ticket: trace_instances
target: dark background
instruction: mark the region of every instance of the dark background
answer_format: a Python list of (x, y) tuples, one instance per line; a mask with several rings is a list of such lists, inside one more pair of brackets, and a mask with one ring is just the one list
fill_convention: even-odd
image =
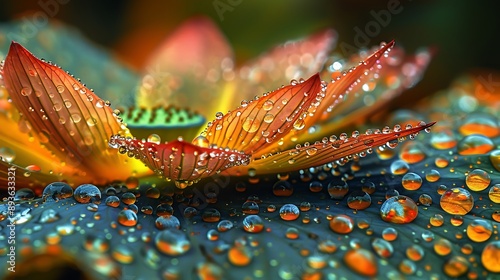
[[(299, 38), (326, 28), (334, 28), (339, 34), (339, 41), (354, 45), (355, 27), (364, 29), (369, 22), (374, 20), (372, 13), (387, 9), (388, 1), (334, 1), (330, 0), (314, 1), (290, 1), (286, 0), (268, 1), (240, 0), (170, 1), (92, 1), (58, 0), (67, 3), (59, 5), (59, 9), (54, 18), (76, 27), (91, 40), (111, 50), (123, 61), (139, 70), (145, 58), (175, 27), (190, 17), (201, 14), (210, 17), (220, 28), (234, 48), (237, 60), (240, 63), (255, 56), (276, 44), (291, 39)], [(394, 40), (410, 52), (424, 46), (433, 46), (438, 50), (423, 80), (412, 92), (417, 92), (397, 101), (393, 106), (404, 107), (414, 99), (447, 87), (454, 78), (461, 74), (477, 68), (488, 68), (488, 71), (500, 70), (500, 24), (499, 5), (492, 1), (434, 1), (400, 0), (402, 11), (397, 14), (393, 14), (387, 26), (382, 28), (379, 35), (370, 39), (370, 45), (377, 45), (381, 41)], [(52, 1), (3, 1), (0, 5), (0, 21), (4, 22), (31, 14), (41, 10), (40, 4)], [(232, 9), (223, 13), (223, 19), (218, 15), (215, 5), (219, 5), (228, 4)]]

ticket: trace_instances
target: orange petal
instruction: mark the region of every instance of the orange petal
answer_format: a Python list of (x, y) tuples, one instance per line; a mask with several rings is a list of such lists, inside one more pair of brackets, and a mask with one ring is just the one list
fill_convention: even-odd
[(209, 125), (202, 135), (205, 136), (210, 144), (214, 144), (219, 147), (226, 147), (257, 156), (255, 153), (276, 141), (294, 128), (299, 129), (303, 128), (303, 123), (309, 109), (319, 94), (322, 90), (320, 79), (318, 73), (304, 82), (297, 83), (283, 87), (248, 103), (244, 103), (239, 107), (224, 116), (220, 116)]
[(146, 72), (143, 78), (138, 97), (138, 106), (150, 108), (158, 105), (184, 107), (189, 104), (190, 108), (200, 112), (205, 116), (213, 116), (222, 100), (220, 82), (224, 71), (232, 71), (233, 63), (233, 54), (231, 48), (224, 37), (213, 22), (205, 17), (198, 17), (188, 21), (181, 26), (161, 44), (157, 51), (150, 57), (145, 67)]
[(163, 144), (143, 141), (127, 137), (122, 137), (118, 135), (113, 135), (110, 141), (110, 147), (118, 148), (120, 153), (127, 153), (128, 156), (137, 158), (141, 160), (156, 173), (165, 177), (169, 180), (176, 180), (177, 186), (182, 188), (193, 182), (205, 177), (211, 176), (225, 169), (242, 164), (246, 164), (248, 160), (248, 156), (242, 153), (233, 150), (217, 148), (208, 148), (196, 146), (190, 143), (178, 140)]
[(330, 52), (334, 46), (337, 39), (337, 34), (332, 30), (325, 30), (304, 39), (305, 40), (290, 41), (276, 47), (268, 53), (264, 54), (255, 61), (250, 62), (239, 69), (234, 81), (237, 84), (232, 95), (234, 102), (238, 102), (243, 99), (251, 100), (258, 93), (264, 92), (270, 88), (274, 88), (282, 84), (283, 82), (310, 76), (321, 71), (324, 66)]
[(31, 127), (30, 133), (37, 137), (41, 143), (49, 147), (51, 151), (67, 165), (78, 168), (83, 179), (88, 175), (98, 183), (103, 183), (109, 180), (124, 179), (131, 175), (131, 166), (126, 167), (119, 164), (125, 161), (108, 148), (108, 140), (111, 135), (118, 133), (126, 133), (126, 127), (117, 119), (108, 103), (98, 97), (81, 83), (58, 67), (38, 59), (18, 43), (13, 42), (11, 46), (4, 65), (4, 82), (13, 103), (17, 108), (21, 116), (28, 121)]
[[(61, 181), (59, 177), (52, 175), (31, 170), (0, 160), (0, 190), (8, 190), (8, 187), (14, 182), (15, 189), (24, 188), (29, 188), (34, 190), (37, 195), (41, 195), (41, 194), (48, 183), (56, 181)], [(11, 182), (10, 184), (7, 182)]]
[(274, 173), (279, 173), (295, 171), (301, 169), (318, 166), (328, 163), (337, 161), (341, 163), (344, 163), (354, 158), (363, 157), (372, 151), (372, 149), (384, 145), (392, 148), (400, 142), (407, 138), (414, 139), (418, 132), (424, 130), (428, 131), (428, 128), (435, 122), (427, 124), (422, 123), (414, 127), (409, 126), (403, 130), (398, 127), (392, 130), (387, 127), (382, 131), (368, 131), (364, 134), (353, 133), (352, 137), (348, 137), (346, 134), (339, 137), (330, 137), (330, 139), (325, 138), (320, 143), (319, 141), (314, 144), (301, 146), (293, 149), (252, 161), (249, 165), (233, 168), (226, 171), (226, 174), (247, 174), (249, 169), (255, 169), (258, 175)]

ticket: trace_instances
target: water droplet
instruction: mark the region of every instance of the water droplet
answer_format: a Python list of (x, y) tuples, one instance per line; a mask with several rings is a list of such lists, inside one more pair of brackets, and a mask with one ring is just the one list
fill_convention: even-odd
[(263, 102), (262, 109), (265, 111), (269, 111), (273, 108), (274, 104), (275, 103), (271, 100), (267, 100)]
[(51, 201), (57, 201), (61, 199), (65, 199), (70, 197), (73, 196), (73, 190), (69, 184), (62, 182), (53, 182), (46, 186), (43, 191), (42, 196), (42, 197), (46, 202)]
[(90, 184), (83, 184), (76, 188), (73, 195), (76, 201), (80, 203), (85, 204), (92, 202), (93, 203), (99, 204), (101, 199), (101, 193), (99, 189), (94, 185)]
[(351, 233), (354, 227), (354, 222), (349, 216), (345, 215), (337, 215), (331, 220), (330, 221), (329, 225), (331, 230), (337, 233), (342, 234), (346, 234)]
[(242, 212), (245, 214), (258, 214), (259, 212), (259, 208), (258, 204), (253, 201), (247, 201), (243, 203), (242, 208)]
[(273, 122), (274, 120), (274, 116), (273, 114), (269, 114), (269, 113), (265, 115), (263, 120), (264, 120), (265, 123), (269, 123), (268, 124)]
[(347, 200), (347, 204), (349, 208), (356, 210), (361, 210), (365, 209), (369, 207), (371, 203), (371, 199), (370, 195), (363, 191), (354, 191), (348, 196)]
[(32, 88), (30, 87), (25, 87), (23, 88), (22, 88), (20, 92), (22, 96), (27, 96), (31, 95), (32, 91)]
[(377, 261), (374, 255), (370, 251), (360, 248), (362, 249), (353, 249), (346, 252), (343, 258), (346, 265), (352, 270), (357, 273), (364, 276), (373, 277), (377, 275), (378, 270)]
[(328, 192), (331, 198), (340, 200), (344, 198), (344, 196), (348, 193), (349, 189), (348, 183), (344, 181), (340, 181), (333, 179), (328, 185)]
[(243, 229), (247, 232), (253, 233), (257, 233), (261, 232), (264, 228), (263, 220), (257, 215), (250, 215), (246, 217), (245, 217), (242, 223), (243, 225)]
[(495, 184), (494, 186), (490, 187), (488, 194), (489, 197), (492, 202), (496, 203), (500, 203), (500, 184)]
[(441, 256), (445, 256), (451, 253), (452, 249), (452, 244), (449, 240), (444, 238), (439, 238), (441, 239), (436, 240), (433, 245), (434, 250), (436, 253), (437, 254)]
[(16, 158), (16, 154), (14, 150), (8, 147), (0, 147), (0, 156), (1, 160), (5, 161), (10, 163), (11, 162)]
[(469, 135), (460, 141), (458, 145), (457, 150), (460, 155), (470, 155), (485, 154), (493, 150), (494, 146), (492, 140), (487, 137), (480, 135)]
[(460, 188), (453, 188), (448, 190), (443, 193), (440, 200), (440, 204), (443, 210), (449, 214), (464, 215), (471, 211), (474, 205), (474, 199), (470, 193), (466, 189)]
[(244, 130), (249, 133), (253, 133), (257, 131), (259, 129), (260, 125), (260, 120), (251, 118), (252, 117), (247, 117), (244, 121), (242, 126), (243, 130)]
[(402, 223), (400, 224), (409, 223), (417, 217), (418, 213), (418, 208), (414, 201), (411, 198), (401, 195), (395, 196), (388, 199), (382, 204), (380, 211), (381, 216), (384, 221), (392, 223)]
[(398, 231), (394, 228), (390, 227), (386, 227), (382, 232), (382, 238), (387, 241), (392, 241), (396, 240), (398, 236)]
[(80, 122), (81, 120), (81, 116), (78, 114), (72, 114), (71, 117), (72, 120), (75, 124)]
[(299, 216), (300, 212), (299, 208), (295, 205), (293, 204), (285, 204), (280, 208), (279, 212), (281, 219), (288, 221), (296, 220)]
[(220, 212), (216, 209), (212, 208), (207, 208), (202, 214), (202, 220), (206, 222), (219, 222), (221, 217), (221, 216)]
[(155, 238), (155, 243), (158, 250), (163, 253), (170, 256), (176, 256), (181, 255), (187, 252), (190, 248), (191, 244), (185, 233), (177, 229), (168, 229), (160, 231)]
[(293, 193), (294, 188), (293, 188), (292, 184), (287, 181), (285, 181), (279, 180), (281, 181), (277, 181), (273, 186), (273, 194), (276, 196), (282, 196), (284, 197), (291, 196)]
[(424, 257), (425, 253), (423, 247), (417, 244), (411, 244), (406, 250), (406, 255), (408, 258), (409, 259), (413, 261), (419, 261)]
[(432, 203), (432, 197), (430, 195), (426, 194), (421, 194), (419, 197), (419, 201), (422, 205), (426, 206), (430, 206)]
[(473, 191), (481, 191), (486, 189), (490, 183), (491, 181), (490, 177), (488, 173), (481, 169), (475, 169), (469, 173), (466, 177), (465, 182), (468, 187)]
[(405, 174), (402, 179), (402, 185), (406, 190), (410, 190), (412, 191), (417, 190), (421, 187), (422, 183), (422, 178), (417, 174), (412, 172), (408, 172), (410, 173)]
[(485, 268), (489, 271), (495, 273), (500, 273), (500, 241), (496, 240), (496, 241), (489, 242), (484, 248), (481, 254), (481, 262), (484, 267)]
[(483, 242), (487, 240), (491, 237), (493, 230), (491, 223), (489, 221), (481, 219), (474, 219), (467, 227), (466, 233), (469, 238), (470, 239), (475, 242)]
[(147, 142), (153, 143), (158, 145), (161, 144), (161, 137), (157, 134), (150, 134), (147, 138)]
[(123, 210), (119, 212), (118, 217), (117, 219), (119, 224), (130, 227), (131, 226), (135, 226), (137, 223), (137, 216), (135, 212), (127, 209), (128, 210)]
[(117, 207), (120, 205), (120, 200), (117, 196), (111, 195), (106, 198), (105, 203), (107, 206), (116, 208)]
[(217, 230), (220, 232), (226, 232), (233, 228), (234, 226), (232, 222), (228, 220), (222, 220), (218, 223), (217, 228)]
[(392, 174), (397, 175), (401, 175), (407, 173), (409, 169), (409, 164), (402, 160), (396, 160), (392, 162), (390, 168)]
[(392, 244), (385, 240), (380, 238), (374, 238), (371, 242), (372, 247), (373, 249), (377, 254), (378, 255), (383, 258), (387, 258), (391, 257), (394, 251)]
[(63, 93), (65, 91), (65, 87), (62, 85), (57, 85), (56, 88), (58, 92), (59, 93)]
[(177, 217), (171, 215), (169, 216), (161, 216), (157, 218), (155, 222), (156, 228), (161, 229), (159, 230), (170, 229), (179, 229), (180, 227), (180, 222)]

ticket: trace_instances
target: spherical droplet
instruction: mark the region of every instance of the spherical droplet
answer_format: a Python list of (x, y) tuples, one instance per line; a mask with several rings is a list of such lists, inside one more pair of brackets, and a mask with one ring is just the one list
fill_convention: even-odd
[(348, 193), (349, 189), (347, 182), (343, 181), (338, 182), (340, 181), (333, 179), (328, 185), (328, 192), (331, 198), (336, 199), (343, 199), (346, 194)]
[(476, 219), (472, 221), (471, 221), (469, 225), (467, 227), (467, 235), (472, 241), (477, 242), (483, 242), (487, 240), (491, 237), (493, 230), (491, 223), (489, 221), (481, 219)]
[(242, 212), (246, 214), (258, 214), (259, 212), (259, 207), (257, 203), (253, 201), (247, 201), (243, 203), (242, 208)]
[(280, 208), (279, 212), (281, 219), (288, 221), (296, 220), (299, 216), (300, 212), (299, 208), (295, 205), (293, 204), (285, 204)]
[(394, 175), (400, 175), (404, 174), (410, 169), (409, 164), (402, 160), (396, 160), (392, 162), (390, 166), (391, 173)]
[(121, 199), (122, 202), (127, 205), (134, 204), (136, 201), (136, 197), (133, 193), (129, 192), (125, 192), (127, 193), (122, 194)]
[(470, 264), (469, 263), (464, 257), (460, 256), (452, 256), (451, 258), (446, 261), (445, 262), (443, 266), (443, 270), (446, 275), (453, 278), (457, 278), (462, 276), (466, 274), (469, 269)]
[(174, 229), (179, 229), (180, 227), (180, 222), (177, 217), (173, 216), (161, 216), (157, 218), (155, 222), (156, 228), (161, 229), (159, 230), (169, 229), (176, 228)]
[(435, 214), (431, 216), (429, 221), (432, 226), (438, 227), (443, 225), (444, 221), (444, 217), (442, 215), (438, 214)]
[(119, 223), (124, 226), (135, 226), (137, 223), (137, 216), (135, 212), (131, 210), (122, 210), (118, 215), (118, 223)]
[(369, 207), (371, 203), (371, 199), (370, 195), (363, 191), (354, 191), (348, 196), (347, 200), (347, 204), (349, 208), (356, 210), (361, 210), (365, 209)]
[(242, 126), (243, 130), (249, 133), (253, 133), (257, 131), (259, 129), (260, 125), (260, 121), (252, 118), (251, 117), (247, 117), (243, 122)]
[(491, 181), (489, 174), (485, 171), (481, 169), (475, 169), (469, 173), (466, 177), (465, 181), (467, 186), (473, 191), (481, 191), (487, 188)]
[(371, 242), (372, 247), (373, 249), (377, 254), (378, 255), (383, 258), (387, 258), (391, 257), (394, 251), (393, 247), (391, 243), (383, 239), (379, 238), (374, 238)]
[(425, 174), (425, 177), (428, 182), (435, 182), (439, 180), (440, 179), (440, 175), (439, 171), (438, 171), (434, 169), (431, 170)]
[(409, 223), (417, 217), (418, 213), (418, 208), (414, 201), (410, 198), (406, 196), (400, 195), (399, 196), (395, 196), (388, 199), (382, 204), (380, 211), (381, 216), (384, 221), (392, 223)]
[(423, 258), (425, 253), (425, 252), (421, 245), (415, 244), (411, 245), (406, 249), (406, 255), (408, 258), (409, 259), (415, 261), (419, 261)]
[(466, 189), (460, 188), (453, 188), (444, 192), (440, 200), (440, 204), (442, 209), (449, 214), (464, 215), (471, 211), (474, 205), (474, 200), (472, 196)]
[(500, 241), (496, 240), (496, 241), (489, 242), (484, 248), (481, 255), (481, 262), (484, 267), (485, 268), (489, 271), (495, 273), (500, 273)]
[(281, 181), (277, 181), (273, 186), (273, 194), (276, 196), (291, 196), (293, 193), (294, 188), (293, 188), (292, 184), (287, 181), (285, 181), (279, 180)]
[(221, 216), (220, 212), (216, 209), (212, 208), (207, 208), (202, 214), (202, 220), (206, 222), (216, 222), (220, 221)]
[(417, 174), (412, 172), (408, 172), (410, 173), (405, 174), (402, 179), (402, 185), (405, 189), (410, 190), (417, 190), (421, 187), (422, 183), (422, 178)]
[(112, 196), (108, 196), (105, 201), (105, 204), (108, 206), (116, 208), (117, 207), (120, 205), (120, 200), (117, 196), (111, 195)]
[(435, 241), (433, 246), (434, 250), (437, 254), (441, 256), (445, 256), (449, 254), (452, 250), (452, 244), (449, 240), (444, 238), (441, 238)]
[(412, 164), (417, 163), (425, 159), (426, 155), (424, 151), (425, 149), (421, 143), (419, 142), (406, 142), (401, 149), (400, 153), (399, 154), (401, 159), (405, 161), (407, 163)]
[(243, 245), (235, 245), (230, 248), (228, 252), (228, 259), (230, 263), (236, 266), (246, 266), (251, 263), (252, 258), (252, 254), (248, 247)]
[(354, 227), (354, 222), (349, 216), (345, 215), (337, 215), (339, 216), (335, 216), (331, 221), (330, 219), (330, 229), (335, 232), (341, 234), (346, 234), (351, 233)]
[(161, 137), (157, 134), (151, 134), (146, 138), (147, 142), (152, 143), (159, 145), (161, 142)]
[(218, 223), (217, 228), (217, 230), (220, 232), (224, 232), (228, 231), (234, 227), (232, 226), (234, 226), (232, 222), (228, 220), (222, 220)]
[(243, 229), (247, 232), (253, 233), (257, 233), (261, 232), (264, 228), (263, 220), (257, 215), (248, 215), (250, 216), (246, 216), (242, 223), (243, 223)]
[(496, 203), (500, 203), (500, 184), (495, 184), (494, 186), (490, 187), (488, 194), (489, 197), (492, 202)]
[(377, 261), (374, 255), (369, 251), (365, 249), (351, 249), (345, 253), (343, 260), (348, 267), (355, 272), (361, 275), (371, 277), (376, 277), (378, 270)]
[(158, 250), (163, 253), (170, 256), (176, 256), (181, 255), (185, 253), (189, 250), (191, 246), (190, 242), (185, 233), (177, 229), (167, 229), (161, 231), (156, 235), (155, 239), (155, 243)]
[(63, 199), (70, 198), (73, 194), (73, 190), (69, 184), (62, 182), (53, 182), (46, 186), (42, 194), (42, 198), (46, 201), (57, 201)]
[(101, 193), (99, 189), (94, 185), (90, 184), (83, 184), (76, 188), (73, 195), (76, 201), (83, 204), (90, 203), (90, 202), (94, 203), (99, 204), (101, 199)]
[(391, 227), (387, 227), (389, 228), (385, 228), (382, 232), (382, 238), (387, 241), (392, 241), (396, 240), (398, 236), (398, 232), (395, 228)]
[(422, 205), (426, 206), (430, 206), (432, 203), (432, 197), (430, 195), (426, 194), (421, 194), (419, 197), (419, 201)]
[(485, 136), (481, 135), (469, 135), (460, 141), (457, 148), (459, 155), (472, 155), (485, 154), (493, 150), (494, 146), (492, 140)]

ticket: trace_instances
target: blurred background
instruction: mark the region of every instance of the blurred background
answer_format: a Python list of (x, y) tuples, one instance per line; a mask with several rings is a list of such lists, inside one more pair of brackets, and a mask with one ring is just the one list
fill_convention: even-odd
[(301, 1), (278, 0), (274, 1), (234, 0), (178, 1), (85, 1), (63, 0), (41, 0), (37, 1), (1, 1), (0, 6), (0, 21), (5, 22), (31, 15), (47, 7), (55, 12), (50, 17), (75, 27), (93, 42), (110, 50), (122, 61), (136, 69), (140, 69), (149, 53), (169, 34), (186, 19), (198, 15), (210, 17), (220, 28), (234, 48), (237, 62), (241, 63), (286, 40), (299, 38), (327, 28), (336, 29), (340, 42), (356, 47), (357, 28), (364, 30), (380, 11), (392, 8), (399, 11), (382, 25), (379, 32), (370, 36), (367, 45), (377, 45), (382, 41), (394, 40), (411, 53), (420, 47), (431, 46), (438, 50), (422, 82), (413, 90), (417, 94), (405, 94), (405, 102), (396, 105), (404, 107), (414, 99), (447, 87), (454, 78), (463, 73), (478, 68), (487, 68), (491, 71), (500, 69), (500, 57), (498, 53), (500, 22), (498, 2), (488, 1), (475, 2), (469, 1), (416, 1), (406, 0), (372, 1), (368, 0), (340, 1), (335, 0)]

